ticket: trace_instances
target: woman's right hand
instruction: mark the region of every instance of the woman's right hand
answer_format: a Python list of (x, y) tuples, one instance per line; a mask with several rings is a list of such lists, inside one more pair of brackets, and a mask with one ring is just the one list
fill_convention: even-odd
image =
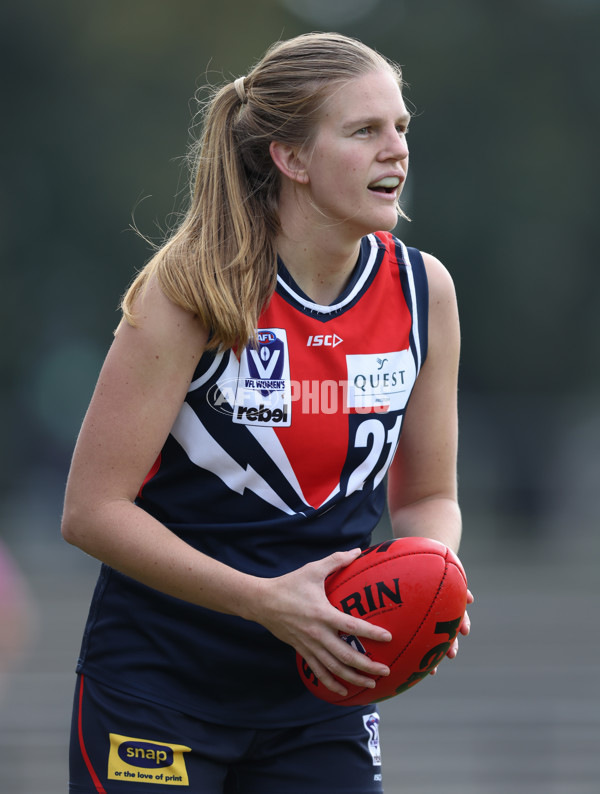
[(338, 552), (279, 577), (260, 580), (257, 597), (252, 610), (252, 619), (266, 627), (277, 638), (291, 645), (305, 660), (317, 678), (329, 689), (343, 696), (348, 692), (336, 677), (358, 686), (375, 687), (373, 677), (389, 675), (389, 668), (360, 653), (340, 637), (340, 633), (388, 643), (392, 638), (387, 630), (340, 611), (330, 603), (325, 593), (324, 580), (332, 572), (349, 564), (360, 555), (360, 548), (350, 551)]

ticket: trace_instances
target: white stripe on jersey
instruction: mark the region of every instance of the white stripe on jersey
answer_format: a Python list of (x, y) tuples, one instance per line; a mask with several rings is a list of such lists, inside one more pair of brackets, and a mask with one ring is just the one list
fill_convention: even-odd
[(214, 359), (211, 365), (208, 370), (195, 380), (191, 384), (188, 390), (188, 392), (194, 391), (201, 386), (210, 379), (215, 372), (220, 364), (223, 357), (223, 352), (216, 354)]
[(241, 494), (247, 489), (253, 492), (261, 498), (289, 515), (295, 515), (296, 511), (289, 507), (259, 474), (248, 464), (245, 468), (237, 463), (213, 438), (190, 406), (184, 403), (171, 431), (172, 435), (185, 451), (189, 458), (194, 464), (211, 472), (221, 479), (231, 491)]
[(420, 370), (422, 361), (421, 346), (421, 342), (419, 332), (419, 325), (418, 306), (412, 264), (405, 245), (402, 241), (399, 241), (401, 246), (403, 259), (406, 265), (406, 271), (408, 279), (411, 300), (412, 320), (412, 333), (415, 344), (416, 356), (416, 372), (418, 376)]
[(279, 470), (294, 489), (304, 504), (309, 505), (305, 498), (295, 473), (274, 429), (270, 427), (257, 427), (249, 425), (248, 429), (262, 448), (263, 448)]
[(277, 279), (279, 285), (289, 293), (299, 303), (305, 308), (315, 313), (326, 314), (335, 312), (347, 305), (360, 293), (371, 273), (376, 261), (378, 250), (377, 238), (373, 235), (367, 235), (371, 248), (368, 259), (362, 273), (354, 287), (348, 295), (341, 302), (328, 306), (324, 306), (307, 300), (295, 292), (293, 288), (288, 284), (278, 275)]

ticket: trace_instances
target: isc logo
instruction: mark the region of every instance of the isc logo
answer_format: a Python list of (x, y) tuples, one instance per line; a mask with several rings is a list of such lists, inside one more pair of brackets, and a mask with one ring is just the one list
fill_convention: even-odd
[(344, 341), (343, 339), (336, 334), (331, 334), (327, 335), (312, 335), (307, 338), (307, 346), (312, 346), (316, 347), (321, 346), (328, 346), (335, 347)]

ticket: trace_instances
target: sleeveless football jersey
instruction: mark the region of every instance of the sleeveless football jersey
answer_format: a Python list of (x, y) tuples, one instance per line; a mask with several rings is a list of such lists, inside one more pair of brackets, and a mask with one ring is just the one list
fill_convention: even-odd
[[(367, 546), (386, 503), (384, 479), (398, 443), (407, 403), (427, 350), (428, 290), (422, 256), (387, 232), (365, 237), (351, 282), (331, 306), (316, 305), (299, 289), (280, 261), (276, 292), (260, 317), (256, 344), (239, 351), (204, 353), (165, 446), (140, 491), (137, 503), (193, 547), (241, 571), (263, 577), (278, 576), (338, 550)], [(251, 727), (299, 724), (336, 715), (340, 707), (321, 702), (306, 690), (297, 673), (294, 650), (256, 623), (204, 609), (157, 592), (103, 565), (88, 618), (78, 670), (111, 686), (215, 722)]]

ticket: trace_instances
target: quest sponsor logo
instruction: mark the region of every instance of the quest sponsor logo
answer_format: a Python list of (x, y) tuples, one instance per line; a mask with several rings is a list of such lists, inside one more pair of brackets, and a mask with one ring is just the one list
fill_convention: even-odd
[(346, 359), (349, 385), (348, 394), (348, 404), (351, 409), (403, 410), (406, 406), (411, 390), (416, 378), (416, 366), (410, 350), (406, 350), (377, 354), (346, 355)]

